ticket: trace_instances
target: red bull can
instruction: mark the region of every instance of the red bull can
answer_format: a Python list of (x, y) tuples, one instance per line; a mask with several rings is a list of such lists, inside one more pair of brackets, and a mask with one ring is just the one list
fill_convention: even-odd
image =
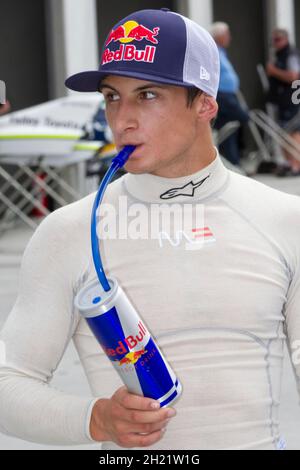
[(91, 330), (122, 380), (130, 392), (136, 394), (157, 400), (161, 407), (168, 406), (180, 397), (182, 390), (181, 384), (151, 335), (145, 323), (140, 317), (124, 292), (119, 285), (114, 277), (108, 280), (111, 289), (105, 292), (98, 280), (92, 281), (81, 289), (74, 300), (76, 307), (87, 322)]

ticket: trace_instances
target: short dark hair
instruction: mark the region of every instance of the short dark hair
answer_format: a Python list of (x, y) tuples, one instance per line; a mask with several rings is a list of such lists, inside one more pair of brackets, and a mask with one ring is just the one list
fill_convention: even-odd
[(191, 107), (194, 101), (197, 96), (202, 94), (204, 92), (196, 87), (188, 87), (187, 90), (187, 106), (190, 107)]

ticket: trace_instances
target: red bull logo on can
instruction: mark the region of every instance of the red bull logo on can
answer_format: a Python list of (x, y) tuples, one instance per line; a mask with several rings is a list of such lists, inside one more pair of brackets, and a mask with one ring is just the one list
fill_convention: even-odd
[(108, 47), (104, 52), (102, 58), (102, 65), (115, 61), (119, 61), (123, 60), (132, 61), (132, 60), (146, 62), (154, 62), (156, 47), (147, 45), (144, 50), (137, 49), (135, 45), (129, 45), (128, 43), (135, 41), (140, 41), (145, 40), (153, 44), (158, 44), (156, 37), (159, 33), (159, 27), (156, 27), (152, 30), (134, 21), (127, 21), (127, 22), (119, 26), (114, 30), (112, 30), (107, 39), (105, 46), (117, 42), (121, 43), (120, 48), (112, 52)]
[(119, 362), (119, 365), (123, 365), (124, 364), (128, 365), (131, 364), (135, 364), (142, 356), (148, 352), (147, 350), (143, 349), (142, 350), (130, 352), (125, 355)]
[[(138, 324), (138, 334), (126, 336), (123, 340), (118, 341), (116, 348), (105, 348), (106, 353), (111, 360), (117, 360), (117, 356), (124, 355), (123, 359), (128, 356), (129, 359), (136, 357), (139, 358), (137, 353), (141, 351), (138, 351), (130, 352), (130, 350), (135, 348), (139, 346), (142, 342), (148, 332), (141, 321)], [(143, 349), (140, 350), (143, 351), (145, 350)], [(129, 353), (128, 352), (129, 349)]]

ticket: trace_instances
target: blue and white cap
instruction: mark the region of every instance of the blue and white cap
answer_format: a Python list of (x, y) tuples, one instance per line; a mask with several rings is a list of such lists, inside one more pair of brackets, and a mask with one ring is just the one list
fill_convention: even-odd
[(65, 83), (67, 87), (73, 90), (89, 92), (98, 91), (101, 80), (108, 75), (124, 76), (161, 83), (187, 87), (195, 87), (216, 98), (219, 84), (220, 66), (218, 49), (211, 35), (203, 28), (193, 21), (179, 14), (164, 8), (160, 10), (143, 10), (135, 12), (118, 22), (107, 36), (102, 52), (101, 63), (98, 71), (88, 71), (75, 74), (68, 78)]

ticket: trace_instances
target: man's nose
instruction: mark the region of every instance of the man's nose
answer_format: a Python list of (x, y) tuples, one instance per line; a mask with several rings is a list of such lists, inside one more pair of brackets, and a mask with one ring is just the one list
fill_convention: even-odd
[(123, 132), (130, 129), (136, 129), (138, 126), (138, 115), (136, 107), (132, 104), (126, 103), (124, 102), (119, 105), (116, 117), (116, 123), (115, 121), (116, 127), (118, 132)]

